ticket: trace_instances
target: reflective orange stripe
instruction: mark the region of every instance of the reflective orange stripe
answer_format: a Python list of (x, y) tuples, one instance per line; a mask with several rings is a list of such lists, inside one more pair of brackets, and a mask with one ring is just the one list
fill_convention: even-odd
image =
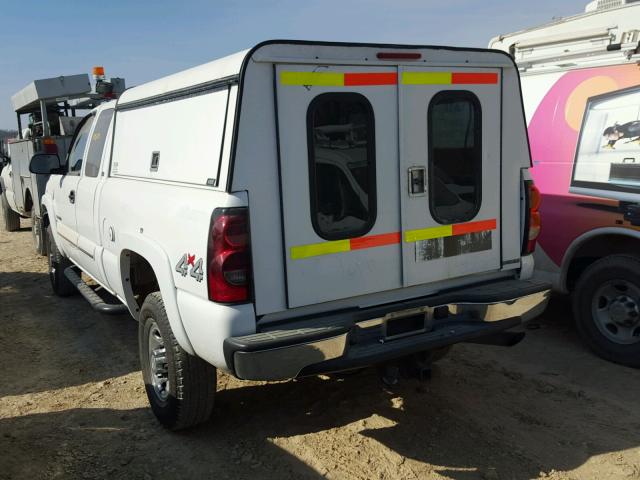
[(459, 224), (454, 224), (452, 230), (452, 235), (460, 235), (468, 233), (472, 233), (489, 230), (496, 230), (496, 219), (489, 219), (491, 220), (478, 221)]
[(350, 244), (351, 250), (363, 249), (388, 245), (400, 243), (401, 237), (400, 232), (380, 234), (356, 238), (350, 239)]
[(377, 73), (344, 73), (344, 86), (354, 86), (377, 85), (397, 85), (397, 73), (375, 72)]

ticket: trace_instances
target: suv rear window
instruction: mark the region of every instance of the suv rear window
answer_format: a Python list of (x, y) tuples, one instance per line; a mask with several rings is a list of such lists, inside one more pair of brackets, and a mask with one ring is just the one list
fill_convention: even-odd
[(429, 201), (431, 213), (434, 219), (441, 224), (449, 224), (468, 221), (474, 218), (478, 212), (481, 204), (482, 166), (482, 143), (481, 106), (477, 97), (470, 91), (442, 91), (435, 95), (430, 102), (428, 110), (429, 178)]
[(311, 218), (314, 229), (321, 238), (332, 240), (350, 238), (366, 234), (372, 228), (376, 218), (376, 190), (374, 116), (370, 102), (362, 95), (355, 93), (325, 93), (314, 98), (308, 107), (307, 116), (307, 127), (309, 158)]

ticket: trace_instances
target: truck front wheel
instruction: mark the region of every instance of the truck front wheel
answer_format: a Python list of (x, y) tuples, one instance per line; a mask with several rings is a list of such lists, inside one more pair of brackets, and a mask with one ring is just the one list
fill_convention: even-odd
[(0, 196), (0, 207), (2, 211), (2, 224), (5, 231), (10, 232), (19, 230), (20, 226), (20, 216), (10, 208), (4, 192)]
[(640, 368), (640, 258), (629, 255), (611, 255), (595, 262), (586, 269), (579, 279), (573, 294), (573, 309), (578, 331), (587, 345), (600, 356), (613, 362), (633, 367)]
[(160, 292), (154, 292), (147, 296), (140, 311), (139, 334), (139, 353), (146, 392), (153, 412), (162, 425), (172, 430), (187, 428), (206, 421), (210, 418), (213, 407), (216, 388), (216, 369), (201, 359), (191, 355), (182, 349), (176, 340), (171, 329)]

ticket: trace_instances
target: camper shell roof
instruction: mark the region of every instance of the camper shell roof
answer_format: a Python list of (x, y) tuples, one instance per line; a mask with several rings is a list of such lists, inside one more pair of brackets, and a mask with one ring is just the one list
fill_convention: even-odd
[(435, 66), (450, 65), (457, 63), (479, 67), (500, 67), (515, 68), (513, 61), (502, 51), (485, 49), (430, 46), (301, 41), (292, 40), (271, 40), (260, 43), (251, 48), (126, 90), (118, 100), (118, 107), (132, 106), (140, 101), (146, 103), (151, 99), (160, 99), (164, 96), (175, 96), (182, 91), (191, 93), (194, 87), (211, 88), (212, 84), (234, 83), (238, 82), (248, 61), (282, 63), (313, 63), (363, 65), (390, 65), (397, 64), (399, 60), (389, 61), (379, 60), (375, 54), (382, 50), (389, 51), (403, 50), (408, 51), (422, 50), (426, 52), (419, 61), (407, 61), (407, 64), (418, 64), (426, 66)]

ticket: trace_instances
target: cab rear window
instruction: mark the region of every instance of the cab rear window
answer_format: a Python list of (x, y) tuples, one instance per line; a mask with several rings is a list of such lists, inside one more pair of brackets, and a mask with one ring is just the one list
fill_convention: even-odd
[(436, 221), (442, 224), (449, 224), (468, 221), (474, 218), (480, 209), (481, 201), (482, 167), (482, 140), (481, 108), (479, 100), (471, 91), (441, 91), (433, 97), (428, 108), (429, 201), (431, 214)]
[(307, 123), (309, 160), (311, 220), (315, 231), (321, 238), (332, 240), (351, 238), (366, 234), (375, 223), (376, 213), (375, 141), (373, 109), (368, 101), (362, 94), (350, 93), (328, 93), (319, 95), (310, 103), (307, 113)]

